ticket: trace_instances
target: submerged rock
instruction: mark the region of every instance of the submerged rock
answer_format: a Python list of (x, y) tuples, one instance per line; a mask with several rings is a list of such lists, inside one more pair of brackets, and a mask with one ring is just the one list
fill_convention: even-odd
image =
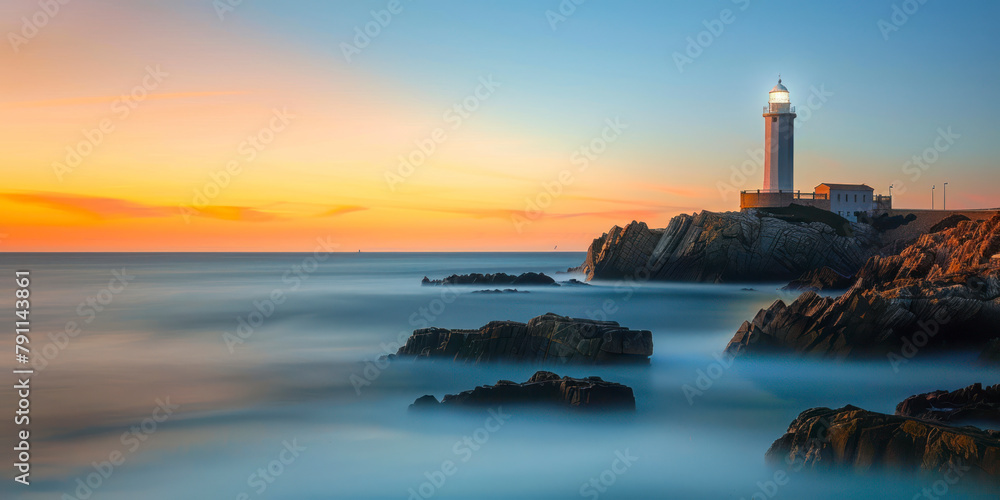
[(433, 395), (426, 395), (418, 399), (410, 406), (410, 410), (421, 410), (442, 407), (487, 407), (503, 405), (546, 405), (591, 410), (635, 410), (635, 400), (633, 390), (626, 385), (604, 381), (599, 377), (589, 377), (581, 379), (560, 376), (549, 371), (538, 371), (526, 382), (520, 384), (505, 380), (498, 381), (494, 386), (482, 386), (454, 395), (446, 395), (439, 403)]
[(920, 419), (952, 424), (965, 423), (988, 423), (1000, 425), (1000, 384), (984, 388), (978, 383), (952, 392), (940, 390), (929, 393), (912, 396), (897, 405), (895, 415), (914, 417)]
[(880, 414), (848, 405), (840, 409), (814, 408), (801, 413), (789, 426), (787, 433), (773, 443), (764, 457), (772, 464), (798, 463), (809, 469), (842, 467), (862, 472), (885, 467), (906, 472), (947, 473), (995, 481), (1000, 480), (1000, 432), (982, 430), (972, 427), (954, 427), (909, 417)]
[(956, 349), (973, 350), (987, 356), (989, 342), (1000, 332), (1000, 270), (991, 264), (990, 259), (1000, 248), (1000, 214), (986, 221), (963, 221), (956, 228), (922, 236), (898, 255), (872, 257), (859, 272), (852, 288), (838, 298), (825, 298), (809, 291), (788, 305), (779, 300), (740, 327), (726, 349), (730, 354), (739, 355), (766, 352), (786, 352), (832, 358), (886, 356), (894, 366), (907, 362), (919, 353)]
[(487, 274), (483, 274), (475, 273), (463, 275), (452, 275), (440, 280), (432, 280), (425, 276), (422, 280), (422, 285), (528, 285), (558, 285), (554, 279), (542, 273), (529, 272), (518, 275), (510, 275), (505, 273)]
[(796, 218), (797, 223), (779, 219), (776, 215), (756, 211), (719, 213), (704, 211), (691, 215), (683, 214), (673, 218), (666, 229), (651, 229), (644, 223), (634, 221), (623, 228), (616, 226), (591, 244), (583, 268), (589, 279), (621, 279), (714, 282), (777, 281), (794, 279), (806, 272), (826, 266), (843, 275), (853, 275), (881, 245), (879, 233), (868, 224), (852, 223), (838, 217), (843, 223), (831, 225), (829, 218), (812, 218), (811, 212)]
[(532, 318), (528, 323), (509, 321), (493, 321), (477, 330), (453, 330), (438, 328), (425, 328), (414, 331), (397, 355), (430, 358), (447, 358), (463, 362), (517, 361), (522, 362), (612, 363), (647, 362), (653, 351), (652, 334), (647, 330), (630, 330), (614, 322), (564, 317), (551, 313)]

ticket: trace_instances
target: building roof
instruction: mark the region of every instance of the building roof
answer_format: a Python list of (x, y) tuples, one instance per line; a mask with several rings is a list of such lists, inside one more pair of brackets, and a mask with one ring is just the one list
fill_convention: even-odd
[(847, 184), (827, 183), (823, 183), (817, 186), (816, 186), (815, 190), (819, 190), (819, 188), (824, 186), (831, 190), (863, 191), (874, 191), (873, 188), (865, 184)]
[(781, 83), (781, 79), (779, 78), (778, 84), (769, 92), (788, 92), (788, 89)]

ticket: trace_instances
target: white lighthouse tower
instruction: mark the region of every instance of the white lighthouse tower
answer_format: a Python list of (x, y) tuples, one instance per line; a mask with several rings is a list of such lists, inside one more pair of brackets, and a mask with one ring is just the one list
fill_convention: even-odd
[(796, 117), (795, 110), (790, 104), (788, 89), (782, 83), (779, 75), (778, 84), (770, 91), (768, 105), (764, 107), (765, 129), (765, 162), (763, 190), (771, 192), (784, 191), (789, 192), (793, 191), (794, 135), (794, 121)]

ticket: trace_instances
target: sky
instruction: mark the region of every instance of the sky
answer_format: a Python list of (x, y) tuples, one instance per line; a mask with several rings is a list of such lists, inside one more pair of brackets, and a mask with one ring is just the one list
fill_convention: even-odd
[(680, 212), (739, 210), (738, 190), (762, 187), (763, 106), (780, 73), (796, 107), (795, 188), (808, 191), (821, 182), (866, 183), (883, 195), (892, 189), (896, 207), (930, 208), (932, 193), (939, 208), (946, 188), (948, 208), (1000, 207), (999, 41), (995, 36), (996, 2), (850, 0), (839, 2), (736, 0), (689, 1), (527, 0), (459, 1), (127, 0), (11, 0), (0, 5), (0, 117), (0, 251), (311, 251), (323, 239), (346, 251), (582, 251), (608, 228), (638, 220), (659, 228)]

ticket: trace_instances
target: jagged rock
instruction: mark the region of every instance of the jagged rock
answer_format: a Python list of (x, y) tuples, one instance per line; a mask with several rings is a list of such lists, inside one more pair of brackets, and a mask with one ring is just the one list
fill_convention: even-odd
[(935, 233), (956, 227), (960, 222), (972, 220), (968, 217), (961, 214), (955, 214), (945, 218), (931, 227), (928, 232), (931, 233)]
[[(852, 275), (880, 246), (878, 232), (866, 224), (850, 223), (848, 228), (834, 228), (823, 222), (793, 223), (762, 215), (754, 211), (718, 213), (703, 211), (692, 215), (683, 214), (673, 218), (666, 229), (649, 229), (645, 223), (634, 221), (623, 228), (616, 226), (591, 244), (583, 268), (589, 279), (619, 279), (715, 282), (764, 281), (792, 280), (807, 271), (827, 266), (844, 275)], [(850, 236), (838, 236), (838, 229)]]
[(986, 221), (965, 221), (950, 230), (924, 235), (897, 255), (871, 258), (859, 272), (852, 288), (838, 298), (823, 298), (812, 292), (805, 293), (789, 305), (780, 300), (740, 327), (726, 349), (730, 354), (737, 355), (759, 352), (789, 352), (835, 358), (862, 356), (887, 356), (894, 364), (903, 363), (923, 350), (966, 349), (981, 351), (1000, 329), (1000, 270), (990, 265), (990, 257), (1000, 249), (1000, 214)]
[(470, 284), (479, 285), (483, 284), (490, 285), (551, 285), (558, 286), (554, 279), (542, 273), (527, 272), (516, 276), (504, 273), (488, 274), (483, 274), (475, 273), (464, 275), (452, 275), (440, 280), (431, 280), (425, 276), (422, 280), (421, 285), (466, 285)]
[(787, 433), (773, 443), (765, 455), (769, 463), (783, 465), (796, 462), (809, 469), (843, 467), (862, 472), (884, 467), (907, 472), (944, 473), (951, 471), (982, 480), (993, 481), (1000, 479), (1000, 432), (967, 427), (954, 427), (909, 417), (887, 415), (868, 411), (849, 405), (839, 409), (814, 408), (801, 413), (789, 426)]
[(819, 269), (809, 271), (793, 281), (781, 289), (788, 291), (827, 291), (848, 290), (853, 282), (853, 277), (843, 275), (826, 266)]
[(493, 321), (477, 330), (451, 330), (439, 328), (416, 329), (396, 354), (429, 358), (440, 357), (465, 362), (518, 361), (523, 362), (619, 363), (647, 362), (653, 351), (652, 334), (646, 330), (631, 330), (611, 321), (601, 321), (564, 317), (550, 313), (531, 319), (527, 324), (513, 321)]
[(493, 386), (482, 386), (454, 395), (445, 395), (439, 404), (435, 396), (427, 395), (419, 398), (410, 406), (410, 410), (420, 410), (446, 406), (465, 407), (493, 407), (501, 405), (535, 405), (540, 404), (591, 410), (635, 410), (635, 400), (632, 388), (622, 384), (604, 381), (599, 377), (589, 377), (582, 379), (563, 377), (549, 371), (537, 371), (527, 382), (519, 384), (506, 380), (499, 381)]
[(944, 423), (956, 424), (961, 423), (985, 423), (1000, 424), (1000, 384), (984, 388), (979, 382), (975, 384), (952, 392), (940, 390), (929, 393), (912, 396), (897, 405), (895, 414)]

